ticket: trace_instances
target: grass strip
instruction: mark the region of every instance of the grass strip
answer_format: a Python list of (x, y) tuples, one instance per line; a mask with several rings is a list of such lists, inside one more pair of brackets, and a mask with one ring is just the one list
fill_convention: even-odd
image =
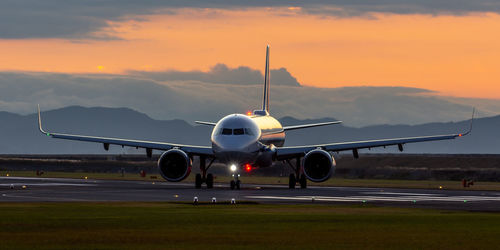
[(249, 249), (330, 249), (334, 248), (351, 249), (420, 249), (424, 248), (441, 249), (486, 249), (495, 248), (500, 245), (500, 213), (488, 213), (365, 206), (319, 205), (265, 205), (245, 204), (212, 206), (208, 205), (199, 206), (170, 203), (121, 203), (0, 203), (0, 234), (2, 249), (83, 249), (94, 248), (117, 249)]

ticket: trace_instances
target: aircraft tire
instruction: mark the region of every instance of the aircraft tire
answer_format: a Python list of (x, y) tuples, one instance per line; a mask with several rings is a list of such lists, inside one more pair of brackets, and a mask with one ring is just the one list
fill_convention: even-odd
[(213, 183), (214, 181), (213, 174), (207, 174), (206, 183), (208, 189), (214, 188), (213, 187)]
[(238, 180), (236, 182), (236, 189), (239, 190), (240, 190), (240, 186), (241, 182), (242, 181)]
[(300, 185), (302, 189), (308, 188), (307, 187), (307, 180), (304, 174), (302, 174), (299, 180)]
[(202, 179), (201, 174), (196, 174), (195, 181), (195, 187), (196, 189), (200, 189), (202, 184)]
[(294, 174), (290, 174), (289, 179), (289, 189), (294, 189), (296, 184), (296, 179)]
[(236, 186), (236, 184), (234, 180), (233, 179), (230, 183), (230, 186), (231, 190), (234, 190)]

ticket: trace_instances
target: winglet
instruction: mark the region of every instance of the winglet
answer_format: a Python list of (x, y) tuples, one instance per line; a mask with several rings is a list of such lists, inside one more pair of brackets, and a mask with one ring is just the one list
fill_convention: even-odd
[(459, 134), (459, 136), (465, 136), (471, 133), (473, 126), (474, 117), (475, 111), (475, 107), (473, 107), (472, 115), (470, 123), (470, 126), (468, 131), (462, 134)]
[(38, 103), (38, 121), (39, 131), (44, 134), (50, 136), (50, 133), (47, 133), (47, 132), (43, 130), (42, 126), (41, 117), (40, 110), (40, 106)]

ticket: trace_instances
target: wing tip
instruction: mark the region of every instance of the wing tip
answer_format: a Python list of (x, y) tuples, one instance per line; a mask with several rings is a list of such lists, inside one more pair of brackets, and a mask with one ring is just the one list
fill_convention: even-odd
[(50, 133), (49, 133), (45, 131), (44, 130), (42, 126), (41, 115), (40, 109), (40, 105), (38, 103), (37, 105), (38, 121), (38, 123), (39, 131), (44, 134), (50, 136)]

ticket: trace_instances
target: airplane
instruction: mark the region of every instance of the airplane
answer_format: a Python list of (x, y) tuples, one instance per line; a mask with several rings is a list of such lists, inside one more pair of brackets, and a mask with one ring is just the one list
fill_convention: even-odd
[[(195, 175), (195, 188), (201, 188), (204, 182), (207, 188), (213, 188), (214, 180), (213, 174), (207, 173), (215, 160), (226, 165), (232, 173), (233, 178), (230, 182), (230, 189), (240, 189), (241, 182), (239, 178), (241, 173), (257, 168), (271, 167), (274, 163), (279, 161), (286, 162), (295, 172), (289, 175), (289, 188), (294, 189), (298, 183), (301, 188), (306, 188), (308, 180), (314, 182), (323, 182), (330, 178), (334, 172), (336, 164), (333, 154), (343, 151), (351, 151), (355, 159), (359, 157), (358, 149), (369, 149), (377, 147), (397, 146), (399, 151), (403, 151), (403, 145), (409, 143), (455, 139), (467, 135), (471, 132), (474, 113), (473, 109), (470, 127), (465, 133), (399, 138), (346, 142), (299, 146), (284, 146), (285, 138), (285, 132), (293, 130), (338, 124), (343, 121), (336, 121), (289, 126), (282, 126), (279, 121), (270, 115), (269, 107), (270, 74), (269, 63), (269, 46), (267, 44), (263, 94), (262, 108), (246, 114), (231, 114), (224, 117), (217, 122), (194, 121), (196, 123), (213, 127), (211, 138), (211, 146), (196, 146), (170, 143), (89, 136), (46, 132), (42, 127), (40, 108), (38, 104), (38, 124), (40, 132), (52, 138), (91, 142), (102, 143), (105, 150), (109, 150), (110, 145), (116, 145), (145, 148), (147, 157), (151, 158), (153, 149), (164, 151), (159, 158), (157, 163), (161, 176), (166, 180), (172, 182), (182, 181), (190, 175), (194, 156), (199, 157), (199, 163), (200, 173)], [(290, 161), (295, 159), (295, 165)]]

